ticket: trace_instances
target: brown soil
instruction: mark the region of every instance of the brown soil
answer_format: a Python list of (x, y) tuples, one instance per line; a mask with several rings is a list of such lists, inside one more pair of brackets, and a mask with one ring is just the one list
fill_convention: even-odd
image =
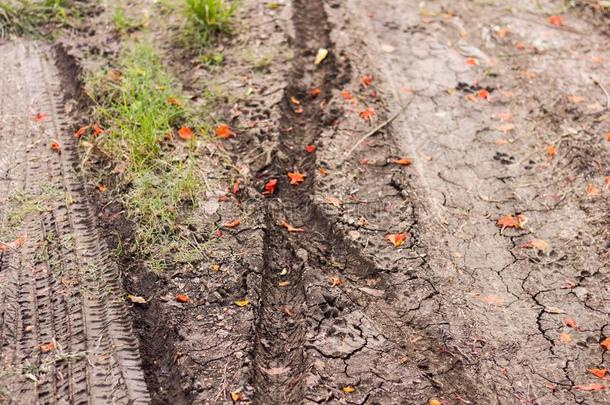
[[(217, 183), (202, 196), (191, 232), (199, 242), (213, 245), (202, 260), (176, 264), (164, 274), (148, 273), (138, 256), (118, 259), (123, 289), (118, 286), (117, 269), (100, 240), (118, 232), (129, 244), (129, 228), (118, 204), (90, 203), (92, 191), (81, 185), (71, 125), (83, 111), (59, 108), (59, 99), (77, 97), (78, 86), (60, 85), (68, 58), (86, 68), (107, 58), (111, 64), (124, 39), (108, 30), (109, 8), (90, 18), (91, 39), (86, 28), (61, 41), (72, 57), (51, 52), (47, 45), (18, 42), (1, 45), (3, 81), (0, 173), (1, 231), (17, 203), (9, 197), (17, 188), (38, 196), (49, 182), (62, 193), (45, 195), (45, 207), (26, 214), (21, 230), (0, 234), (2, 243), (27, 232), (26, 245), (0, 253), (0, 348), (7, 371), (2, 394), (12, 403), (53, 402), (131, 403), (384, 404), (499, 404), (610, 404), (608, 380), (592, 375), (589, 368), (610, 368), (608, 352), (599, 344), (610, 336), (608, 287), (610, 267), (609, 209), (610, 115), (607, 16), (585, 1), (563, 14), (563, 26), (553, 26), (536, 2), (518, 0), (505, 4), (434, 2), (292, 0), (272, 7), (262, 2), (243, 0), (235, 33), (214, 46), (226, 56), (222, 69), (203, 68), (194, 57), (177, 49), (163, 21), (153, 22), (151, 28), (173, 72), (182, 80), (194, 103), (205, 103), (200, 95), (213, 89), (224, 95), (213, 115), (235, 128), (238, 137), (210, 143), (210, 169)], [(517, 214), (528, 217), (522, 229), (497, 227), (499, 217)], [(55, 339), (64, 358), (40, 353), (40, 345)], [(398, 248), (387, 242), (386, 234), (406, 233), (409, 239)], [(146, 305), (123, 305), (127, 292), (147, 298)], [(303, 184), (291, 185), (286, 173), (296, 171), (306, 174)], [(329, 49), (329, 56), (318, 66), (313, 62), (319, 48)], [(59, 138), (63, 148), (59, 155), (48, 147), (49, 138)], [(266, 182), (278, 179), (274, 195), (262, 195)], [(558, 14), (559, 4), (543, 2), (539, 5), (550, 14)], [(61, 232), (54, 244), (45, 234), (49, 225)], [(41, 110), (52, 118), (36, 124), (30, 117)], [(99, 271), (95, 280), (83, 273), (91, 261)], [(532, 250), (527, 243), (543, 239), (549, 247)], [(174, 301), (178, 292), (190, 295), (188, 304)], [(220, 226), (236, 218), (242, 219), (237, 229)], [(359, 115), (369, 107), (376, 113), (368, 121)], [(393, 162), (406, 156), (414, 162), (406, 167)], [(240, 181), (239, 193), (227, 191), (236, 178)], [(51, 72), (50, 80), (40, 76), (38, 64)], [(290, 232), (279, 224), (285, 221), (303, 232)], [(95, 224), (92, 205), (100, 212), (101, 228)], [(75, 247), (56, 242), (70, 238)], [(65, 204), (66, 192), (75, 200)]]

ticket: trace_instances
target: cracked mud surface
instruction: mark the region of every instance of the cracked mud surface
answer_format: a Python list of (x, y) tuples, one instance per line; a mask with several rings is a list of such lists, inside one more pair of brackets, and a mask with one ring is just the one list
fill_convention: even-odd
[[(85, 190), (75, 184), (71, 139), (60, 138), (66, 150), (58, 156), (41, 141), (25, 149), (7, 128), (14, 126), (32, 132), (33, 121), (4, 113), (1, 135), (10, 160), (0, 160), (3, 210), (14, 188), (42, 188), (40, 183), (17, 184), (11, 175), (14, 165), (37, 167), (33, 155), (63, 161), (63, 177), (33, 170), (76, 198), (72, 206), (47, 191), (54, 210), (31, 213), (24, 220), (29, 239), (19, 256), (0, 252), (0, 285), (2, 289), (2, 361), (15, 368), (31, 364), (48, 367), (33, 384), (27, 370), (13, 370), (6, 381), (19, 383), (16, 403), (75, 401), (89, 397), (93, 403), (112, 397), (115, 402), (305, 404), (424, 404), (435, 398), (446, 404), (609, 404), (608, 389), (589, 393), (578, 387), (606, 382), (588, 373), (589, 368), (610, 368), (608, 353), (598, 344), (610, 335), (608, 186), (610, 107), (603, 90), (610, 88), (609, 50), (606, 21), (586, 8), (575, 8), (566, 13), (563, 27), (552, 26), (532, 1), (512, 1), (509, 6), (450, 1), (279, 1), (279, 9), (251, 0), (241, 5), (241, 30), (224, 45), (226, 63), (221, 72), (202, 69), (186, 58), (173, 68), (196, 100), (208, 82), (216, 82), (227, 95), (217, 116), (237, 130), (237, 137), (210, 146), (231, 168), (223, 167), (218, 178), (240, 179), (240, 191), (210, 190), (200, 207), (200, 242), (221, 241), (211, 254), (192, 266), (179, 264), (170, 273), (154, 275), (138, 268), (138, 263), (120, 263), (125, 291), (119, 292), (114, 268), (100, 250), (94, 224), (82, 230), (64, 218), (86, 212)], [(88, 245), (110, 270), (101, 282), (112, 296), (105, 325), (119, 325), (62, 335), (63, 318), (35, 328), (36, 338), (13, 332), (25, 324), (12, 315), (11, 296), (40, 298), (41, 315), (54, 309), (60, 281), (42, 274), (25, 277), (23, 261), (37, 258), (48, 221), (76, 240), (76, 249), (51, 242), (48, 255), (65, 255), (68, 276), (87, 286), (69, 266)], [(105, 344), (102, 370), (87, 356), (45, 362), (44, 355), (31, 351), (54, 337), (66, 353), (87, 351), (92, 339)], [(94, 39), (70, 38), (77, 61), (97, 46), (114, 53), (119, 47), (101, 24)], [(148, 305), (132, 305), (133, 333), (127, 328), (120, 295), (125, 292), (147, 297)], [(529, 219), (523, 229), (502, 229), (495, 223), (500, 216), (520, 213)], [(397, 249), (384, 239), (387, 234), (406, 232), (409, 239)], [(292, 186), (285, 173), (297, 170), (306, 175), (303, 184)], [(17, 81), (3, 84), (3, 97), (28, 84)], [(268, 54), (276, 55), (273, 63), (248, 67), (245, 59), (264, 60)], [(320, 66), (312, 63), (319, 48), (328, 48), (330, 54)], [(98, 369), (83, 387), (66, 383), (90, 372)], [(260, 194), (271, 178), (279, 181), (272, 197)], [(548, 248), (537, 250), (523, 247), (536, 238), (548, 242)], [(359, 143), (366, 133), (398, 112), (395, 119)], [(377, 112), (368, 123), (358, 115), (369, 106)], [(112, 339), (119, 339), (132, 349), (113, 352)], [(25, 49), (11, 44), (0, 47), (3, 56)], [(183, 291), (192, 299), (180, 305), (172, 297)], [(139, 337), (142, 366), (133, 350), (134, 336)], [(396, 165), (393, 160), (408, 156), (414, 162), (408, 166)], [(221, 225), (240, 217), (239, 228), (225, 229)], [(72, 310), (89, 303), (76, 294)], [(284, 221), (304, 231), (292, 232), (277, 224)], [(58, 111), (58, 120), (71, 118), (70, 112)], [(547, 156), (548, 144), (557, 147), (555, 156)], [(599, 189), (593, 196), (586, 193), (590, 183)], [(64, 349), (73, 334), (82, 338)], [(372, 75), (372, 83), (361, 83), (364, 75)], [(501, 27), (508, 27), (508, 35), (497, 35)], [(25, 297), (19, 306), (34, 307)], [(108, 220), (105, 230), (120, 226)], [(477, 97), (484, 88), (488, 98)]]

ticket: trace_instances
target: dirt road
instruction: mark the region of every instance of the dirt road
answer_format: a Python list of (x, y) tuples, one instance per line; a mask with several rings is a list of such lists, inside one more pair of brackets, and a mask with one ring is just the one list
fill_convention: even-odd
[[(169, 68), (196, 103), (213, 91), (220, 93), (213, 119), (230, 124), (235, 136), (191, 142), (213, 174), (188, 208), (200, 219), (177, 227), (194, 238), (193, 246), (212, 246), (193, 261), (175, 259), (164, 274), (147, 271), (138, 255), (116, 258), (108, 252), (115, 240), (102, 233), (123, 235), (122, 245), (133, 243), (124, 224), (132, 221), (108, 194), (91, 192), (81, 171), (74, 123), (90, 113), (80, 101), (79, 67), (103, 64), (117, 70), (113, 52), (125, 46), (126, 34), (111, 31), (113, 1), (85, 19), (85, 27), (58, 41), (60, 46), (15, 39), (0, 45), (0, 112), (0, 351), (3, 367), (0, 397), (10, 403), (337, 404), (609, 404), (610, 272), (610, 137), (610, 49), (606, 17), (583, 3), (562, 10), (562, 4), (517, 0), (506, 3), (431, 1), (294, 0), (269, 3), (243, 0), (234, 32), (203, 55), (184, 56), (170, 37), (171, 18), (148, 19), (145, 25)], [(185, 148), (163, 133), (157, 142), (172, 154)], [(157, 2), (137, 1), (146, 18), (160, 12)], [(86, 163), (116, 175), (121, 162)], [(215, 51), (223, 57), (222, 67), (201, 67)], [(129, 193), (129, 184), (115, 193)]]

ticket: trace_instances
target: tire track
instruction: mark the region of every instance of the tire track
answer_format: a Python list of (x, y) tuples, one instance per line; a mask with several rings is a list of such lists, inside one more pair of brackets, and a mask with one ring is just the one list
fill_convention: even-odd
[[(10, 251), (2, 257), (0, 272), (2, 312), (1, 347), (3, 361), (11, 367), (15, 386), (7, 388), (21, 400), (48, 403), (147, 403), (149, 399), (140, 363), (140, 357), (122, 297), (118, 271), (96, 227), (93, 212), (88, 202), (78, 169), (78, 154), (68, 119), (69, 115), (66, 89), (74, 87), (63, 81), (52, 59), (66, 57), (43, 44), (18, 42), (1, 46), (3, 80), (2, 87), (3, 120), (0, 135), (2, 155), (16, 157), (1, 165), (10, 180), (5, 187), (9, 196), (2, 208), (2, 219), (19, 217), (18, 231), (11, 229), (13, 234), (27, 234), (27, 242), (17, 251)], [(60, 154), (50, 148), (52, 141), (61, 144)], [(37, 113), (46, 114), (39, 123), (31, 118)], [(0, 225), (2, 229), (11, 228), (10, 221), (4, 220)]]

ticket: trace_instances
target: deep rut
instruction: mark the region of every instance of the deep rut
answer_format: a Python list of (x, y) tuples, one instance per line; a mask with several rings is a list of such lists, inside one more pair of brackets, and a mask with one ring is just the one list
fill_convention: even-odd
[(66, 58), (60, 51), (54, 52), (45, 44), (16, 41), (0, 47), (0, 73), (3, 79), (0, 88), (1, 119), (0, 124), (0, 234), (3, 242), (21, 236), (28, 237), (23, 246), (0, 250), (0, 351), (3, 371), (2, 396), (19, 399), (20, 403), (149, 403), (149, 398), (141, 367), (138, 348), (124, 304), (118, 271), (96, 227), (95, 218), (79, 173), (77, 147), (70, 124), (70, 111), (75, 105), (67, 99), (74, 84), (62, 79), (53, 59)]

